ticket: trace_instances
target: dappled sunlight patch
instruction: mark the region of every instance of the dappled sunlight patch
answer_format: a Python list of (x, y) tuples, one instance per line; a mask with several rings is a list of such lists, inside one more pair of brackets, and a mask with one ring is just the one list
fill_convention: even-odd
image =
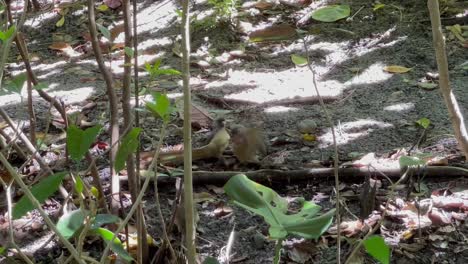
[(290, 112), (294, 112), (300, 110), (296, 107), (292, 107), (278, 106), (272, 106), (274, 107), (269, 107), (264, 110), (265, 113), (279, 113)]
[[(368, 135), (378, 129), (382, 129), (394, 127), (392, 124), (369, 119), (361, 119), (361, 120), (349, 122), (341, 123), (341, 125), (335, 127), (336, 140), (338, 145), (342, 145), (347, 144), (354, 140), (368, 136)], [(333, 144), (333, 140), (331, 130), (327, 128), (327, 132), (325, 134), (318, 136), (318, 140), (320, 143), (319, 147), (324, 148), (328, 147)]]
[(404, 103), (396, 104), (385, 107), (384, 108), (385, 111), (404, 112), (410, 111), (415, 109), (415, 104), (411, 102), (409, 103)]
[(142, 54), (142, 53), (145, 54), (145, 50), (153, 47), (157, 47), (164, 46), (172, 44), (172, 42), (170, 38), (168, 37), (159, 37), (156, 39), (149, 39), (139, 42), (138, 47), (139, 53)]
[(52, 20), (56, 18), (58, 19), (59, 15), (57, 13), (53, 12), (47, 12), (43, 13), (39, 16), (34, 16), (26, 20), (24, 25), (25, 27), (38, 28), (42, 27), (44, 23), (46, 23), (50, 20)]
[[(228, 80), (224, 81), (212, 82), (206, 86), (207, 89), (228, 87), (231, 86), (239, 86), (246, 87), (247, 83), (251, 88), (237, 93), (234, 91), (230, 94), (226, 96), (226, 98), (257, 103), (262, 103), (284, 99), (289, 99), (301, 97), (307, 97), (315, 95), (312, 84), (312, 75), (307, 69), (290, 69), (285, 71), (273, 72), (257, 72), (233, 71)], [(344, 87), (341, 83), (332, 80), (330, 81), (318, 81), (318, 86), (322, 97), (336, 97), (340, 95)]]
[(71, 104), (83, 101), (94, 93), (95, 88), (93, 87), (82, 87), (80, 88), (76, 88), (72, 90), (64, 91), (59, 91), (49, 92), (49, 95), (53, 97), (58, 97), (66, 103)]
[(345, 86), (357, 85), (372, 84), (379, 83), (385, 81), (389, 79), (393, 76), (393, 74), (383, 71), (383, 68), (386, 66), (380, 62), (378, 62), (370, 66), (361, 73), (357, 75), (345, 83)]
[(144, 32), (155, 33), (160, 30), (168, 28), (172, 23), (178, 9), (175, 1), (161, 1), (156, 4), (149, 6), (144, 9), (139, 9), (138, 16), (138, 31), (140, 34)]

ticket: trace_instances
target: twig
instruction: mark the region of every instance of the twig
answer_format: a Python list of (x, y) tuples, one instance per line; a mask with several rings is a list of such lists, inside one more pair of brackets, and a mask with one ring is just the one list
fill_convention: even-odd
[(454, 130), (455, 136), (465, 156), (465, 160), (468, 161), (468, 133), (464, 122), (464, 118), (455, 96), (450, 86), (448, 66), (447, 58), (445, 50), (445, 42), (441, 27), (439, 5), (437, 0), (428, 0), (428, 7), (431, 21), (433, 36), (433, 40), (436, 56), (437, 64), (439, 72), (439, 84), (449, 115)]
[(189, 0), (182, 0), (182, 26), (181, 30), (182, 40), (182, 67), (184, 99), (184, 131), (183, 135), (184, 141), (184, 194), (183, 198), (184, 202), (185, 224), (185, 243), (187, 249), (186, 256), (189, 264), (193, 264), (197, 263), (196, 258), (196, 254), (195, 237), (196, 237), (194, 216), (196, 208), (194, 207), (193, 196), (192, 162), (192, 149), (191, 126), (191, 101), (190, 76), (190, 13)]
[[(88, 0), (88, 18), (92, 47), (100, 70), (106, 83), (107, 95), (109, 100), (110, 110), (110, 129), (111, 145), (118, 144), (119, 133), (118, 116), (118, 100), (113, 84), (112, 76), (108, 69), (106, 68), (101, 50), (98, 41), (95, 19), (94, 0)], [(117, 148), (111, 148), (109, 161), (110, 165), (111, 183), (111, 190), (112, 194), (116, 193), (120, 193), (120, 186), (117, 174), (114, 167), (115, 158), (117, 153)], [(112, 195), (111, 204), (111, 212), (117, 215), (119, 204), (120, 195), (116, 200)]]
[(339, 176), (339, 159), (338, 148), (336, 139), (336, 135), (334, 127), (334, 123), (320, 94), (316, 80), (316, 75), (315, 71), (312, 67), (312, 65), (309, 60), (309, 53), (306, 41), (307, 40), (303, 39), (304, 47), (307, 57), (307, 65), (313, 76), (312, 79), (314, 88), (318, 99), (327, 121), (329, 123), (332, 134), (333, 143), (334, 149), (334, 171), (336, 198), (336, 211), (337, 233), (337, 250), (336, 254), (337, 262), (339, 264), (341, 263), (341, 230), (340, 223), (341, 225), (340, 207)]

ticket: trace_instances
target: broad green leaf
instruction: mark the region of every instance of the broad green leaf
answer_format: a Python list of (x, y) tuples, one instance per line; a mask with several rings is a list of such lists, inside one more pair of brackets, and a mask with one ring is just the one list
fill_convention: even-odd
[(111, 41), (111, 34), (109, 30), (105, 27), (100, 24), (96, 23), (98, 24), (96, 24), (98, 28), (101, 33), (107, 40)]
[(65, 16), (62, 16), (60, 20), (58, 22), (57, 20), (56, 27), (62, 27), (64, 24), (65, 20)]
[(287, 201), (271, 189), (250, 180), (244, 175), (240, 174), (231, 178), (224, 187), (226, 194), (238, 205), (248, 210), (264, 217), (265, 221), (270, 225), (269, 234), (274, 239), (278, 239), (283, 238), (290, 234), (298, 235), (308, 239), (313, 239), (317, 238), (325, 232), (331, 224), (334, 213), (334, 209), (320, 216), (315, 217), (321, 209), (321, 207), (311, 202), (305, 202), (301, 210), (295, 214), (287, 214), (288, 206)]
[(172, 113), (173, 109), (171, 106), (170, 101), (166, 94), (162, 94), (155, 92), (157, 93), (153, 93), (153, 97), (154, 103), (152, 102), (146, 102), (145, 105), (147, 109), (151, 111), (153, 115), (158, 116), (162, 118), (164, 122), (169, 122), (169, 118), (171, 113)]
[(126, 55), (132, 58), (134, 57), (134, 50), (132, 48), (128, 47), (124, 47), (124, 51)]
[(117, 152), (115, 163), (114, 167), (116, 171), (120, 171), (125, 168), (125, 165), (127, 157), (132, 153), (136, 151), (139, 145), (139, 141), (138, 138), (140, 131), (141, 133), (141, 128), (133, 128), (128, 134), (124, 136)]
[(96, 229), (106, 224), (115, 223), (119, 221), (119, 219), (117, 216), (109, 214), (97, 214), (93, 221), (92, 226), (91, 224), (91, 229)]
[(312, 14), (312, 18), (319, 21), (324, 22), (334, 22), (341, 19), (348, 17), (350, 14), (350, 9), (349, 5), (331, 5), (319, 9), (313, 12)]
[(403, 168), (409, 166), (407, 167), (419, 166), (423, 166), (425, 165), (425, 161), (420, 159), (421, 158), (415, 157), (405, 156), (401, 156), (399, 160), (400, 167)]
[[(32, 187), (30, 191), (37, 200), (41, 203), (45, 201), (51, 195), (56, 192), (67, 172), (61, 172), (46, 177)], [(13, 219), (19, 219), (27, 213), (35, 208), (31, 201), (24, 195), (16, 204), (13, 209)]]
[(431, 122), (429, 119), (424, 117), (425, 118), (422, 118), (415, 122), (423, 128), (426, 129), (430, 126)]
[(103, 126), (97, 125), (87, 129), (83, 131), (75, 125), (71, 125), (67, 130), (67, 148), (70, 155), (73, 160), (77, 161), (81, 160), (93, 142), (94, 142), (102, 127)]
[(48, 84), (41, 82), (37, 83), (39, 84), (33, 86), (34, 89), (38, 90), (42, 90), (48, 88)]
[(61, 216), (57, 223), (57, 228), (60, 234), (63, 236), (67, 239), (72, 238), (76, 233), (76, 232), (82, 228), (84, 224), (84, 220), (86, 216), (89, 212), (87, 211), (83, 211), (79, 209), (67, 213)]
[(6, 250), (6, 248), (1, 246), (0, 247), (0, 255), (3, 255)]
[(106, 5), (104, 4), (100, 4), (102, 5), (99, 5), (96, 9), (102, 12), (104, 12), (108, 10), (110, 8)]
[(379, 236), (375, 235), (370, 237), (364, 241), (364, 246), (369, 255), (370, 255), (376, 259), (383, 264), (387, 264), (390, 263), (390, 250), (388, 246), (385, 243), (384, 239)]
[(308, 59), (304, 57), (298, 55), (292, 54), (291, 57), (292, 62), (297, 66), (304, 66), (308, 64)]
[(134, 260), (133, 259), (125, 249), (123, 248), (122, 243), (116, 236), (114, 240), (111, 239), (114, 237), (114, 233), (107, 229), (103, 228), (98, 228), (97, 230), (96, 228), (96, 233), (100, 235), (106, 242), (106, 243), (110, 243), (110, 246), (113, 251), (120, 257), (129, 262)]

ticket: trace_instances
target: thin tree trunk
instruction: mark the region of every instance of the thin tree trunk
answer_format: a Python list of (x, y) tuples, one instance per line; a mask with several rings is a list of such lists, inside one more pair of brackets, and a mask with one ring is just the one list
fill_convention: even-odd
[(114, 163), (118, 148), (119, 131), (118, 120), (118, 101), (113, 84), (112, 76), (108, 69), (106, 68), (101, 50), (99, 46), (95, 21), (94, 0), (88, 0), (88, 16), (91, 39), (93, 50), (100, 70), (106, 83), (107, 94), (108, 96), (110, 108), (110, 126), (111, 146), (113, 146), (110, 152), (110, 162), (111, 186), (111, 212), (116, 215), (118, 214), (120, 203), (120, 185), (118, 175), (114, 168)]

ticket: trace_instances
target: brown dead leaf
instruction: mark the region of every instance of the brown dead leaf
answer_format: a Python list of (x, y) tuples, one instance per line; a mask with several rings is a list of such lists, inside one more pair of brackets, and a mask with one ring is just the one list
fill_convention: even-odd
[[(211, 126), (213, 119), (208, 113), (205, 109), (192, 103), (191, 119), (191, 123), (193, 128), (199, 130), (203, 128), (206, 128)], [(179, 115), (183, 120), (183, 110), (184, 112), (183, 102), (182, 98), (177, 98), (176, 103), (177, 109), (179, 113)]]
[(69, 43), (63, 42), (53, 42), (49, 47), (49, 49), (61, 51), (66, 51), (64, 50), (72, 49), (71, 45)]
[(401, 66), (396, 65), (392, 65), (390, 66), (385, 66), (383, 70), (390, 73), (404, 73), (408, 72), (413, 69)]
[(124, 32), (124, 24), (119, 24), (121, 25), (118, 25), (114, 27), (110, 30), (111, 36), (111, 40), (114, 41), (120, 34)]
[(272, 26), (252, 32), (249, 36), (250, 41), (254, 42), (271, 41), (288, 40), (293, 39), (297, 36), (296, 29), (293, 27), (287, 24), (284, 24), (280, 25), (276, 25)]
[(98, 79), (95, 77), (83, 77), (85, 78), (80, 78), (80, 82), (83, 83), (94, 82)]
[(125, 47), (125, 43), (118, 43), (114, 44), (111, 48), (111, 50), (123, 49)]
[(261, 10), (268, 9), (269, 9), (274, 6), (273, 3), (265, 1), (259, 1), (254, 4), (254, 7)]

